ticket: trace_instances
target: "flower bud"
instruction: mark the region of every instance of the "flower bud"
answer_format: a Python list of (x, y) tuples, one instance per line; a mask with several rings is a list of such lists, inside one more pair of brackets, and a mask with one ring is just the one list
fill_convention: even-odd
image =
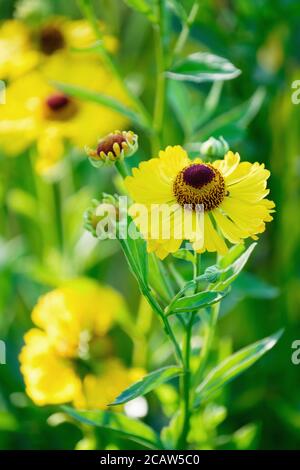
[(116, 131), (109, 134), (98, 142), (97, 148), (95, 149), (86, 148), (86, 152), (92, 165), (98, 168), (105, 165), (113, 165), (117, 161), (122, 160), (126, 157), (133, 155), (136, 151), (138, 147), (138, 136), (131, 131)]
[(201, 144), (200, 149), (200, 153), (205, 156), (213, 158), (223, 158), (229, 149), (229, 147), (228, 143), (224, 140), (222, 136), (221, 135), (218, 139), (211, 137), (206, 141)]

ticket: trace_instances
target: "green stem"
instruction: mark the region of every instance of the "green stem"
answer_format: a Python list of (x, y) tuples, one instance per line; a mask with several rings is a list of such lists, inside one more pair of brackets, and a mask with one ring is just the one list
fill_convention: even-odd
[(182, 429), (177, 442), (176, 448), (180, 450), (185, 450), (187, 445), (187, 439), (190, 427), (190, 419), (191, 415), (190, 402), (191, 404), (190, 397), (191, 399), (190, 389), (191, 381), (190, 364), (191, 346), (192, 330), (194, 318), (195, 313), (191, 313), (189, 321), (186, 327), (186, 332), (184, 346), (184, 371), (183, 375), (181, 379), (181, 404), (183, 416)]
[(174, 55), (175, 57), (180, 54), (185, 44), (189, 34), (190, 29), (195, 20), (200, 7), (200, 1), (196, 0), (193, 5), (189, 14), (186, 22), (183, 27), (181, 32), (175, 45), (174, 51)]

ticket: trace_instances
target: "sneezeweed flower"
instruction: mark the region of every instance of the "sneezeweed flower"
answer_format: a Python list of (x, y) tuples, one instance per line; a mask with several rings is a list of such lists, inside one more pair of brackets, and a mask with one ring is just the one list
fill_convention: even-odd
[(110, 72), (98, 62), (81, 56), (76, 58), (64, 53), (59, 53), (54, 56), (38, 71), (31, 72), (8, 85), (6, 104), (0, 108), (0, 144), (8, 154), (15, 155), (33, 144), (37, 143), (37, 154), (36, 169), (39, 174), (47, 175), (53, 171), (64, 155), (66, 147), (70, 144), (78, 148), (84, 148), (85, 144), (92, 144), (98, 137), (111, 131), (116, 124), (125, 125), (127, 121), (124, 117), (107, 107), (91, 102), (72, 97), (61, 91), (52, 84), (52, 80), (58, 81), (105, 93), (124, 103), (128, 102), (128, 98), (119, 82), (111, 76)]
[[(159, 152), (159, 157), (140, 164), (139, 168), (133, 169), (133, 176), (128, 176), (124, 182), (130, 195), (135, 202), (142, 204), (148, 209), (145, 216), (136, 215), (133, 208), (132, 214), (140, 230), (147, 241), (149, 252), (154, 251), (163, 260), (169, 253), (176, 252), (184, 239), (193, 243), (193, 248), (200, 253), (205, 251), (214, 252), (224, 255), (228, 249), (225, 239), (233, 244), (241, 243), (245, 239), (249, 237), (257, 240), (257, 235), (265, 231), (265, 223), (272, 220), (273, 202), (264, 198), (268, 195), (267, 182), (270, 173), (263, 165), (258, 163), (240, 162), (240, 154), (229, 151), (222, 160), (217, 160), (211, 163), (205, 163), (199, 159), (190, 160), (185, 150), (178, 145)], [(162, 220), (149, 216), (153, 204), (157, 207), (156, 213), (161, 210)], [(158, 219), (161, 223), (159, 227), (154, 227), (159, 235), (155, 238), (151, 237), (152, 229), (151, 224), (157, 224)], [(199, 224), (198, 206), (203, 209), (203, 229)], [(170, 236), (164, 238), (165, 226), (171, 227)], [(198, 235), (202, 229), (203, 237)], [(170, 209), (165, 212), (164, 208)]]
[(118, 161), (122, 161), (126, 157), (132, 156), (136, 151), (138, 147), (138, 136), (131, 131), (122, 131), (116, 130), (100, 140), (94, 150), (86, 146), (86, 152), (90, 158), (89, 158), (92, 165), (98, 168), (105, 165), (106, 166), (112, 165)]
[(200, 145), (200, 154), (204, 156), (206, 156), (210, 158), (223, 158), (225, 154), (229, 151), (229, 146), (227, 142), (221, 136), (217, 139), (213, 137), (211, 137)]
[(36, 327), (28, 331), (24, 336), (25, 344), (20, 354), (21, 371), (24, 377), (27, 395), (38, 405), (57, 404), (72, 402), (76, 407), (85, 408), (104, 409), (124, 389), (143, 375), (143, 371), (139, 369), (127, 369), (120, 360), (113, 356), (112, 342), (108, 335), (109, 331), (114, 324), (119, 313), (125, 308), (122, 297), (112, 288), (102, 286), (93, 281), (85, 279), (78, 279), (41, 297), (32, 313), (32, 319)]
[(37, 25), (50, 16), (52, 12), (51, 5), (47, 0), (18, 0), (15, 6), (14, 17), (17, 19), (22, 20), (26, 22), (31, 25)]

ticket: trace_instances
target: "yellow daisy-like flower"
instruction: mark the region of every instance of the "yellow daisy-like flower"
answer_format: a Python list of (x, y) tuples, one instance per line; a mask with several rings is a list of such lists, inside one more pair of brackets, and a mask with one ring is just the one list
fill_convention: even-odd
[(96, 282), (85, 279), (78, 279), (43, 296), (34, 309), (32, 315), (33, 321), (37, 327), (30, 330), (24, 337), (25, 345), (20, 354), (21, 371), (24, 377), (27, 393), (37, 405), (56, 404), (71, 402), (76, 406), (82, 408), (93, 408), (104, 409), (124, 389), (143, 375), (143, 371), (139, 369), (127, 369), (120, 360), (111, 356), (112, 345), (107, 333), (114, 323), (116, 317), (124, 307), (122, 297), (111, 288), (100, 286)]
[[(96, 42), (97, 38), (95, 33), (88, 22), (84, 19), (78, 20), (71, 20), (61, 17), (54, 17), (49, 20), (41, 22), (41, 25), (37, 28), (29, 27), (26, 23), (19, 20), (5, 20), (0, 27), (0, 79), (14, 79), (33, 69), (51, 56), (59, 51), (68, 50), (69, 52), (73, 48), (81, 49), (88, 48)], [(113, 36), (106, 34), (104, 25), (99, 23), (99, 28), (103, 33), (103, 44), (108, 51), (113, 52), (117, 49), (118, 42)], [(89, 57), (93, 54), (89, 53)]]
[(61, 52), (50, 58), (41, 70), (31, 72), (8, 85), (6, 104), (0, 107), (0, 145), (9, 154), (17, 154), (33, 143), (37, 142), (38, 156), (36, 168), (40, 174), (45, 174), (62, 159), (67, 142), (82, 149), (85, 145), (92, 145), (100, 136), (108, 133), (114, 129), (116, 125), (122, 128), (126, 123), (126, 119), (122, 116), (109, 108), (90, 101), (86, 101), (74, 98), (60, 91), (51, 83), (55, 80), (61, 82), (78, 86), (94, 91), (102, 92), (124, 103), (128, 102), (128, 98), (119, 82), (111, 76), (110, 72), (100, 62), (81, 56), (75, 57), (67, 53)]
[(11, 21), (7, 20), (0, 27), (0, 79), (14, 79), (30, 70), (38, 64), (39, 58), (38, 52), (32, 49), (28, 35), (26, 26), (20, 22), (12, 20)]
[[(242, 162), (238, 153), (227, 152), (223, 160), (217, 160), (211, 163), (205, 163), (199, 159), (190, 160), (185, 150), (179, 146), (169, 147), (155, 158), (140, 164), (139, 168), (133, 169), (133, 175), (126, 178), (125, 185), (133, 200), (148, 210), (144, 211), (136, 204), (131, 207), (130, 212), (147, 242), (149, 251), (154, 251), (161, 259), (178, 250), (183, 240), (189, 240), (197, 252), (217, 252), (223, 256), (228, 249), (225, 239), (233, 244), (241, 243), (244, 239), (250, 237), (254, 238), (265, 230), (265, 222), (271, 221), (274, 203), (265, 198), (269, 192), (267, 188), (267, 180), (270, 174), (263, 164)], [(169, 232), (170, 236), (166, 237), (166, 227), (170, 228)], [(160, 219), (154, 216), (159, 213)]]

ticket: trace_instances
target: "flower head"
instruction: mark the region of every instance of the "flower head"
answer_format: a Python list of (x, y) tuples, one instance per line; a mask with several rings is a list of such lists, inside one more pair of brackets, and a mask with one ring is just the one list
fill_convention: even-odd
[(110, 288), (99, 285), (93, 281), (85, 279), (78, 279), (43, 296), (33, 310), (32, 317), (36, 327), (27, 332), (24, 338), (25, 344), (20, 354), (21, 370), (24, 377), (27, 393), (36, 404), (41, 405), (72, 402), (79, 407), (91, 407), (101, 409), (105, 408), (118, 394), (132, 382), (140, 378), (142, 371), (137, 369), (127, 369), (120, 360), (112, 356), (112, 343), (108, 335), (109, 330), (113, 324), (120, 310), (124, 309), (123, 300), (117, 292)]
[(138, 136), (131, 131), (120, 131), (116, 130), (105, 137), (99, 141), (96, 149), (86, 148), (86, 152), (90, 158), (92, 165), (98, 168), (104, 165), (110, 165), (114, 164), (117, 160), (122, 160), (126, 157), (132, 156), (136, 152), (138, 145)]
[[(148, 244), (148, 250), (156, 252), (160, 259), (178, 250), (183, 240), (188, 240), (193, 243), (194, 249), (199, 252), (207, 251), (225, 254), (228, 249), (226, 241), (236, 244), (249, 237), (256, 239), (258, 234), (265, 230), (265, 223), (272, 220), (271, 214), (275, 203), (265, 198), (269, 192), (267, 182), (270, 172), (260, 163), (240, 162), (240, 155), (229, 150), (222, 160), (206, 163), (199, 159), (190, 160), (185, 150), (177, 145), (160, 152), (158, 157), (142, 163), (139, 168), (133, 169), (133, 176), (126, 177), (125, 184), (130, 195), (135, 202), (143, 205), (148, 210), (142, 214), (136, 212), (136, 204), (133, 205), (130, 211)], [(153, 217), (160, 212), (161, 218)], [(169, 232), (165, 232), (167, 227), (171, 228)]]

